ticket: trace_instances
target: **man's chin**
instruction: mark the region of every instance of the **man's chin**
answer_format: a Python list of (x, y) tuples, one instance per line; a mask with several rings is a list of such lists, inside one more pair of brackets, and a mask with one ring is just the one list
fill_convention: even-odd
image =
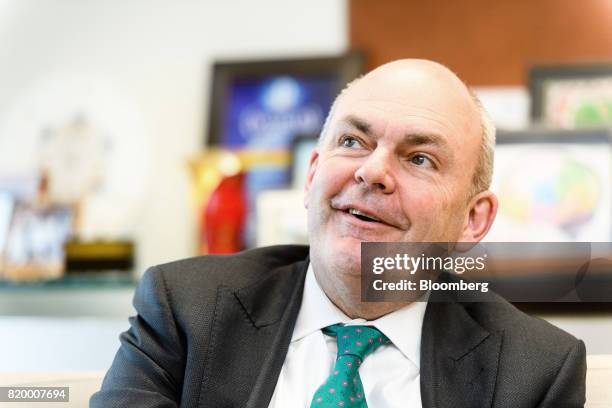
[(345, 239), (330, 246), (331, 251), (328, 252), (330, 257), (327, 261), (334, 266), (338, 273), (345, 275), (361, 276), (361, 241), (355, 240), (347, 240)]

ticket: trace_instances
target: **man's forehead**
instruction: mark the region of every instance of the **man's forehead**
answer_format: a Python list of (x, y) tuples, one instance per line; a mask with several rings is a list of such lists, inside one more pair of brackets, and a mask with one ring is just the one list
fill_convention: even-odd
[(421, 106), (436, 105), (452, 108), (470, 108), (473, 104), (469, 92), (463, 83), (451, 72), (439, 65), (407, 64), (387, 64), (369, 73), (351, 86), (345, 93), (345, 97), (352, 100), (358, 100), (385, 101), (400, 104)]
[(341, 96), (338, 101), (337, 112), (342, 117), (356, 113), (364, 108), (371, 110), (382, 109), (400, 116), (404, 115), (406, 122), (410, 122), (410, 115), (454, 124), (461, 133), (477, 133), (480, 126), (480, 118), (475, 104), (469, 92), (463, 83), (450, 71), (441, 65), (429, 61), (415, 60), (403, 60), (382, 66), (369, 73), (351, 85)]

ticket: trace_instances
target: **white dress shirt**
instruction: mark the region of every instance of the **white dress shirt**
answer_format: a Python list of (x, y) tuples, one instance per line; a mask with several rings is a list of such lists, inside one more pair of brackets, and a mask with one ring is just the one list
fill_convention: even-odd
[(376, 327), (390, 339), (391, 343), (379, 348), (365, 358), (359, 370), (365, 392), (366, 400), (370, 408), (387, 407), (421, 407), (420, 384), (420, 348), (422, 325), (427, 302), (416, 302), (372, 321), (361, 319), (351, 319), (333, 304), (319, 286), (311, 266), (309, 266), (306, 277), (302, 302), (287, 354), (270, 403), (269, 408), (305, 407), (310, 408), (314, 393), (326, 380), (334, 367), (337, 354), (337, 345), (335, 337), (324, 335), (321, 329), (332, 324), (341, 323), (349, 325), (367, 325)]

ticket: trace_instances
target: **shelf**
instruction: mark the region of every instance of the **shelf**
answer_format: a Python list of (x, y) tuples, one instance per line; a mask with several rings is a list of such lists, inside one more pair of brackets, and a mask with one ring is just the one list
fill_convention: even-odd
[(88, 289), (104, 289), (135, 288), (137, 281), (132, 272), (105, 272), (103, 273), (92, 273), (70, 274), (58, 279), (46, 281), (24, 282), (0, 281), (0, 291), (18, 291), (43, 290)]

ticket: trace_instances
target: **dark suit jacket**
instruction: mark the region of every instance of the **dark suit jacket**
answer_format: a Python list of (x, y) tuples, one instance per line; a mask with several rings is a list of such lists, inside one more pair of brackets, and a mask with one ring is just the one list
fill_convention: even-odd
[[(307, 266), (308, 246), (280, 246), (257, 249), (231, 256), (209, 256), (189, 259), (151, 268), (144, 275), (135, 293), (134, 303), (138, 316), (130, 318), (131, 328), (120, 336), (121, 346), (99, 392), (90, 399), (91, 407), (267, 407), (272, 395), (286, 355), (300, 306)], [(474, 408), (479, 407), (582, 407), (584, 403), (586, 366), (584, 343), (541, 320), (525, 315), (503, 300), (490, 303), (429, 302), (425, 313), (421, 346), (421, 393), (424, 407)]]

